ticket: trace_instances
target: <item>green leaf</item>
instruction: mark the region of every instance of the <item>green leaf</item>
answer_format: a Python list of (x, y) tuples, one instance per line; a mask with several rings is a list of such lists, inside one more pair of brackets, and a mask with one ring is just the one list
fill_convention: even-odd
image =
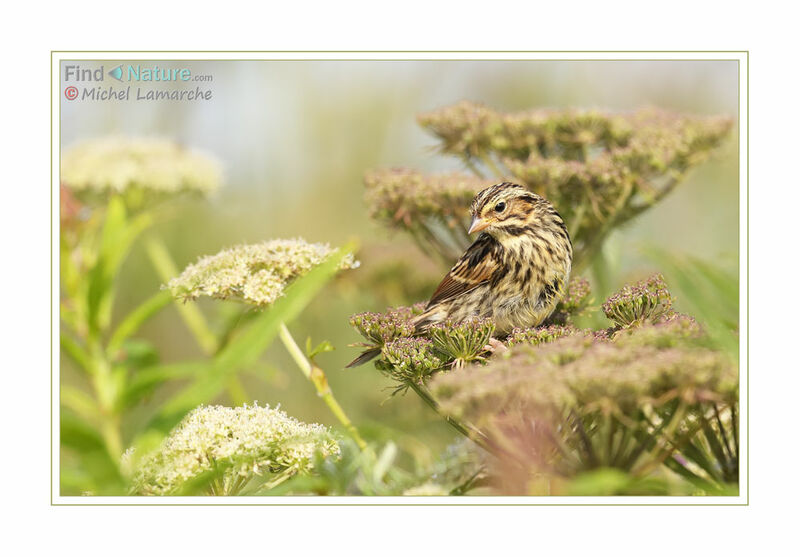
[(738, 495), (738, 486), (733, 486), (736, 492), (732, 492), (729, 486), (724, 484), (711, 481), (696, 474), (691, 471), (673, 457), (671, 457), (663, 463), (671, 470), (682, 477), (694, 486), (709, 495)]
[(716, 460), (714, 464), (720, 468), (724, 468), (728, 461), (727, 456), (715, 432), (708, 421), (705, 416), (701, 416), (701, 426), (707, 444), (710, 449), (711, 453)]
[(100, 236), (100, 244), (98, 248), (98, 256), (95, 264), (88, 274), (88, 297), (87, 301), (90, 325), (93, 330), (99, 330), (101, 318), (99, 314), (106, 312), (114, 271), (112, 261), (116, 258), (113, 249), (123, 235), (127, 222), (127, 218), (124, 204), (120, 197), (116, 196), (110, 199), (106, 210), (105, 219)]
[(159, 361), (158, 354), (155, 347), (151, 342), (140, 339), (128, 339), (123, 344), (121, 348), (115, 354), (119, 363), (128, 369), (133, 370), (141, 369), (157, 365)]
[(84, 372), (91, 375), (93, 373), (93, 369), (91, 358), (84, 348), (74, 339), (70, 336), (64, 333), (62, 333), (60, 337), (60, 343), (63, 353), (70, 357)]
[(107, 352), (111, 358), (121, 347), (124, 341), (138, 330), (142, 324), (152, 317), (172, 301), (172, 297), (168, 291), (161, 291), (142, 303), (124, 318), (112, 335), (108, 344)]
[(327, 260), (296, 281), (287, 288), (283, 297), (256, 319), (249, 328), (230, 343), (215, 359), (219, 366), (225, 368), (239, 368), (251, 365), (270, 344), (277, 334), (280, 323), (290, 323), (301, 313), (314, 297), (336, 274), (341, 258), (349, 251), (345, 248), (336, 252)]
[(121, 404), (122, 408), (129, 408), (138, 403), (160, 386), (172, 380), (190, 378), (204, 375), (210, 366), (208, 362), (202, 361), (198, 362), (184, 362), (172, 364), (158, 365), (142, 369), (134, 374), (128, 384), (122, 396)]
[(698, 437), (695, 437), (695, 439), (680, 448), (680, 452), (683, 457), (692, 462), (705, 472), (709, 477), (721, 484), (722, 480), (720, 473), (713, 464), (713, 456), (708, 454), (706, 450), (701, 444), (697, 443)]
[(100, 236), (100, 242), (97, 261), (89, 273), (87, 301), (90, 330), (94, 333), (106, 330), (110, 323), (114, 280), (121, 264), (127, 255), (135, 240), (153, 221), (147, 213), (140, 214), (129, 222), (122, 197), (116, 196), (110, 199), (106, 210), (105, 221)]
[(683, 296), (677, 301), (686, 306), (688, 312), (702, 324), (714, 344), (735, 359), (738, 359), (739, 338), (737, 333), (739, 316), (739, 284), (737, 276), (696, 258), (675, 255), (653, 248), (644, 250), (655, 260), (662, 269), (669, 285), (677, 285)]
[(84, 421), (62, 410), (60, 420), (60, 442), (62, 446), (70, 448), (80, 452), (86, 452), (92, 450), (101, 450), (105, 451), (105, 443), (100, 433), (94, 428)]
[(567, 486), (567, 495), (580, 496), (636, 495), (667, 495), (669, 486), (662, 479), (649, 477), (636, 477), (617, 469), (607, 468), (601, 468), (577, 475)]
[(79, 470), (67, 475), (66, 485), (62, 484), (63, 488), (69, 488), (71, 480), (75, 480), (77, 475), (83, 476), (84, 480), (80, 482), (84, 490), (90, 490), (95, 494), (122, 494), (124, 488), (122, 479), (117, 464), (109, 454), (100, 433), (88, 424), (62, 408), (59, 431), (61, 447), (72, 451), (79, 464)]
[(325, 340), (320, 343), (312, 349), (311, 346), (311, 339), (312, 338), (308, 337), (306, 343), (306, 354), (309, 360), (313, 360), (315, 356), (316, 356), (322, 353), (334, 351), (335, 347), (329, 341)]
[(568, 493), (572, 495), (595, 496), (612, 495), (619, 493), (629, 484), (630, 480), (629, 476), (622, 470), (610, 469), (601, 469), (581, 474), (569, 483)]
[(60, 391), (60, 401), (62, 405), (68, 408), (86, 422), (91, 423), (98, 423), (101, 418), (101, 413), (94, 399), (86, 393), (74, 387), (67, 385), (62, 385)]
[[(63, 494), (82, 494), (87, 491), (94, 495), (125, 495), (125, 484), (117, 465), (107, 452), (104, 447), (89, 447), (77, 448), (63, 442), (63, 432), (62, 435), (62, 447), (71, 449), (70, 454), (74, 456), (73, 465), (64, 464), (59, 473), (59, 483)], [(64, 428), (62, 422), (62, 433)]]
[(174, 495), (182, 496), (210, 495), (212, 485), (219, 485), (223, 482), (225, 474), (228, 470), (232, 469), (235, 464), (233, 461), (214, 461), (214, 467), (195, 476), (182, 483), (177, 491)]

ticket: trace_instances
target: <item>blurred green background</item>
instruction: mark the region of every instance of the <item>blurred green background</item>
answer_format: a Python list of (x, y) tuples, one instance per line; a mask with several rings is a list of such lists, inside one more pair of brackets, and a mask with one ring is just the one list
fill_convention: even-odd
[[(62, 148), (84, 139), (111, 134), (167, 137), (216, 156), (225, 168), (225, 186), (210, 200), (185, 201), (171, 220), (158, 229), (180, 268), (230, 245), (290, 236), (339, 245), (352, 238), (360, 239), (362, 268), (344, 273), (290, 327), (298, 340), (331, 341), (337, 350), (318, 356), (337, 397), (357, 426), (374, 437), (391, 436), (413, 452), (433, 456), (456, 436), (446, 424), (412, 395), (387, 400), (391, 383), (370, 366), (349, 370), (342, 369), (358, 352), (346, 346), (361, 339), (348, 323), (350, 314), (426, 299), (444, 272), (403, 235), (390, 233), (369, 221), (363, 198), (362, 173), (371, 168), (405, 166), (428, 172), (461, 169), (461, 162), (435, 154), (432, 139), (416, 125), (416, 114), (466, 99), (484, 103), (498, 110), (519, 110), (533, 107), (629, 109), (650, 106), (691, 113), (738, 117), (738, 63), (734, 61), (307, 61), (157, 62), (161, 67), (190, 68), (193, 74), (213, 75), (213, 81), (193, 84), (214, 91), (210, 102), (111, 102), (61, 101)], [(730, 271), (738, 270), (738, 130), (736, 125), (730, 138), (666, 200), (611, 237), (606, 246), (612, 289), (659, 268), (645, 253), (652, 247), (701, 258)], [(292, 416), (333, 426), (337, 424), (308, 381), (295, 370), (284, 349), (276, 344), (242, 381), (251, 400), (279, 405)], [(148, 322), (139, 335), (155, 344), (163, 362), (202, 358), (202, 353), (172, 307)], [(123, 315), (160, 288), (161, 283), (138, 244), (125, 264), (115, 314)], [(213, 323), (222, 321), (225, 304), (201, 300), (200, 307)], [(149, 415), (145, 404), (123, 426), (131, 432)], [(78, 380), (68, 360), (62, 358), (62, 381)], [(81, 62), (82, 66), (113, 68), (121, 61)], [(606, 292), (595, 292), (595, 299), (601, 302)], [(674, 287), (680, 309), (681, 291)], [(405, 267), (386, 270), (401, 262)]]

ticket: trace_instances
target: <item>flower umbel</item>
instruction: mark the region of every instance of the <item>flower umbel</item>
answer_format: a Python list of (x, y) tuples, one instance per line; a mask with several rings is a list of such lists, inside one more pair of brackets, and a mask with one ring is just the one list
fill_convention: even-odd
[(189, 150), (168, 139), (145, 138), (106, 137), (85, 141), (65, 150), (61, 159), (61, 182), (74, 191), (99, 194), (118, 193), (133, 189), (170, 194), (189, 191), (204, 194), (213, 193), (221, 184), (221, 169), (219, 163), (210, 156)]
[[(202, 257), (198, 262), (187, 267), (180, 275), (169, 282), (167, 287), (175, 297), (190, 300), (205, 296), (221, 299), (235, 299), (260, 307), (266, 307), (282, 296), (289, 283), (303, 275), (332, 255), (334, 251), (329, 245), (320, 243), (310, 244), (299, 238), (290, 240), (279, 239), (251, 245), (242, 245), (224, 250), (214, 255)], [(352, 269), (359, 265), (349, 253), (340, 264), (339, 269)]]
[(351, 316), (350, 323), (364, 338), (370, 342), (370, 346), (380, 347), (394, 339), (406, 336), (411, 336), (414, 332), (414, 327), (410, 320), (414, 315), (420, 313), (423, 304), (418, 304), (410, 307), (391, 308), (385, 313), (364, 312)]
[(454, 322), (449, 319), (430, 326), (427, 332), (436, 350), (444, 355), (447, 361), (452, 361), (454, 367), (460, 367), (469, 362), (482, 359), (481, 355), (489, 342), (495, 329), (494, 323), (489, 319), (472, 318), (461, 322)]
[(368, 312), (353, 315), (349, 322), (369, 342), (353, 345), (368, 348), (354, 363), (359, 363), (362, 358), (366, 361), (380, 354), (384, 357), (376, 366), (401, 383), (409, 381), (419, 384), (432, 373), (451, 366), (459, 367), (469, 362), (483, 359), (482, 354), (495, 329), (491, 320), (474, 318), (461, 322), (449, 320), (434, 325), (422, 332), (416, 330), (412, 320), (424, 310), (426, 304), (420, 303), (413, 306), (390, 309), (384, 314)]
[(527, 328), (515, 328), (507, 338), (506, 343), (509, 347), (520, 344), (526, 344), (537, 345), (547, 343), (566, 336), (580, 334), (582, 331), (571, 325), (548, 325), (550, 326)]
[(556, 307), (553, 313), (548, 320), (548, 323), (566, 325), (572, 322), (576, 316), (582, 315), (587, 309), (592, 300), (591, 295), (591, 288), (588, 280), (581, 277), (573, 277), (570, 281), (566, 292)]
[(153, 495), (166, 495), (178, 492), (185, 483), (205, 473), (210, 473), (222, 467), (222, 476), (210, 486), (214, 494), (234, 494), (255, 477), (270, 474), (290, 475), (310, 472), (316, 452), (324, 456), (339, 455), (338, 443), (328, 429), (318, 424), (306, 424), (288, 416), (284, 411), (256, 405), (242, 407), (202, 406), (191, 412), (171, 433), (154, 454), (145, 457), (133, 479), (137, 493)]
[(580, 277), (576, 277), (571, 279), (565, 296), (563, 297), (557, 310), (564, 311), (569, 314), (574, 314), (579, 312), (584, 309), (589, 302), (589, 298), (591, 294), (591, 288), (588, 280)]
[(443, 368), (444, 364), (434, 348), (434, 343), (427, 339), (418, 337), (403, 337), (392, 341), (384, 346), (382, 352), (388, 365), (380, 365), (381, 369), (398, 382), (402, 384), (409, 382), (419, 385), (425, 382), (431, 374)]
[(627, 285), (609, 298), (602, 306), (605, 315), (619, 327), (623, 328), (637, 326), (647, 321), (654, 322), (670, 315), (673, 299), (667, 288), (662, 275), (657, 274), (633, 285)]
[[(713, 462), (715, 458), (730, 471), (723, 481), (733, 481), (737, 465), (735, 453), (701, 460), (693, 435), (701, 423), (709, 440), (714, 433), (708, 423), (717, 413), (734, 424), (725, 428), (734, 430), (738, 393), (737, 368), (725, 354), (705, 348), (685, 335), (690, 322), (682, 320), (626, 330), (612, 340), (595, 340), (591, 335), (573, 335), (536, 346), (522, 344), (511, 347), (509, 357), (492, 359), (485, 366), (469, 366), (455, 373), (437, 375), (429, 385), (445, 413), (473, 423), (506, 453), (505, 459), (524, 469), (521, 490), (533, 472), (566, 476), (600, 467), (611, 467), (640, 474), (668, 460), (669, 466), (685, 472), (680, 460), (671, 457), (692, 442), (685, 455), (696, 462)], [(708, 478), (717, 473), (708, 465)], [(716, 432), (722, 439), (728, 432)]]
[(411, 233), (417, 241), (448, 261), (457, 258), (464, 247), (470, 243), (464, 223), (466, 211), (476, 193), (488, 185), (487, 181), (461, 173), (455, 173), (427, 176), (415, 171), (406, 169), (392, 169), (370, 172), (364, 177), (366, 191), (365, 196), (371, 218), (390, 227), (405, 230)]
[(731, 118), (686, 115), (648, 108), (622, 113), (593, 110), (532, 110), (504, 113), (476, 103), (462, 102), (418, 116), (419, 124), (437, 138), (440, 152), (459, 157), (475, 176), (456, 174), (425, 176), (410, 170), (374, 171), (365, 177), (366, 197), (373, 218), (386, 225), (408, 231), (424, 251), (449, 262), (471, 242), (463, 232), (469, 225), (466, 217), (471, 195), (501, 179), (519, 182), (550, 201), (564, 218), (574, 245), (574, 267), (579, 270), (589, 263), (611, 231), (657, 204), (681, 182), (689, 170), (703, 161), (718, 147), (731, 130)]

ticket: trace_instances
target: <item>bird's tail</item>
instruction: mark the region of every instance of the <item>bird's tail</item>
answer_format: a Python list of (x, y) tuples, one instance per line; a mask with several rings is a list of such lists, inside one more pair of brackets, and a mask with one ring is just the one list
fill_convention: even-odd
[(378, 356), (381, 352), (380, 348), (372, 348), (365, 351), (356, 358), (351, 362), (344, 367), (348, 368), (352, 368), (357, 367), (364, 364)]
[(423, 313), (418, 315), (411, 320), (411, 324), (415, 327), (415, 333), (424, 333), (429, 327), (429, 326), (444, 319), (446, 315), (439, 306), (435, 306), (432, 308), (427, 308)]

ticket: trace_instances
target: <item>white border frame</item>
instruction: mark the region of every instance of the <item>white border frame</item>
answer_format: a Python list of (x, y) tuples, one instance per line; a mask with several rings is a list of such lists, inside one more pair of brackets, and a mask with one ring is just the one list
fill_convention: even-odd
[[(748, 264), (748, 194), (749, 178), (748, 123), (749, 64), (747, 51), (598, 51), (592, 52), (566, 51), (270, 51), (51, 51), (51, 320), (51, 505), (292, 505), (361, 505), (449, 505), (453, 506), (580, 505), (697, 505), (749, 505), (749, 453)], [(684, 497), (680, 496), (604, 497), (524, 496), (428, 497), (396, 496), (341, 496), (323, 497), (301, 496), (259, 497), (190, 497), (62, 496), (58, 494), (60, 462), (59, 424), (60, 348), (60, 317), (59, 313), (60, 283), (58, 278), (60, 221), (59, 182), (61, 76), (59, 63), (63, 60), (95, 61), (100, 59), (119, 60), (360, 60), (595, 60), (730, 60), (739, 62), (739, 103), (738, 126), (740, 203), (739, 209), (740, 314), (740, 425), (740, 454), (744, 455), (740, 462), (740, 494), (736, 496)]]

